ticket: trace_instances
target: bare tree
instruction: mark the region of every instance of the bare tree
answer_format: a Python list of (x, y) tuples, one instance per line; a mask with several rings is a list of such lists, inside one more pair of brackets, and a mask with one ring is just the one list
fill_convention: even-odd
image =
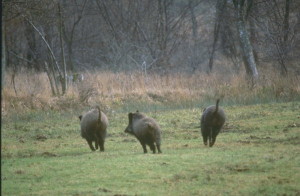
[[(75, 71), (73, 60), (74, 56), (73, 55), (73, 49), (74, 37), (76, 33), (76, 28), (78, 28), (79, 24), (83, 17), (83, 15), (87, 2), (87, 0), (84, 0), (83, 5), (79, 5), (79, 3), (75, 0), (73, 2), (73, 3), (75, 7), (75, 13), (72, 13), (71, 20), (66, 20), (64, 16), (63, 18), (64, 13), (63, 10), (69, 5), (65, 5), (65, 6), (62, 4), (60, 9), (62, 9), (60, 13), (61, 13), (61, 28), (64, 41), (66, 43), (68, 54), (68, 66), (73, 74), (74, 70)], [(70, 13), (74, 10), (72, 10), (68, 12)], [(69, 28), (66, 27), (69, 26)], [(74, 15), (77, 14), (79, 15)]]
[(220, 28), (222, 24), (223, 22), (224, 24), (224, 18), (227, 1), (228, 0), (218, 0), (216, 6), (216, 16), (214, 30), (214, 35), (212, 48), (210, 54), (209, 63), (208, 65), (209, 71), (208, 70), (209, 74), (212, 70), (213, 66), (214, 55), (216, 50), (217, 43), (219, 38)]
[[(295, 39), (295, 33), (293, 27), (290, 26), (290, 10), (291, 0), (273, 0), (264, 2), (259, 6), (259, 11), (266, 17), (261, 18), (257, 17), (255, 18), (258, 25), (264, 34), (266, 40), (264, 43), (270, 57), (277, 60), (281, 74), (286, 75), (288, 72), (286, 62), (289, 56), (289, 53), (293, 50)], [(296, 3), (294, 2), (293, 4), (296, 8)]]
[(239, 69), (242, 61), (249, 76), (255, 78), (259, 75), (256, 68), (258, 60), (263, 63), (267, 59), (285, 74), (293, 64), (288, 63), (291, 58), (297, 59), (296, 50), (299, 37), (297, 33), (297, 15), (299, 2), (292, 0), (271, 0), (267, 1), (249, 0), (216, 0), (212, 1), (198, 0), (181, 1), (169, 0), (127, 0), (117, 1), (97, 0), (93, 1), (83, 0), (43, 0), (39, 1), (31, 0), (4, 0), (5, 22), (5, 32), (6, 38), (5, 47), (7, 51), (6, 61), (8, 69), (23, 67), (36, 70), (45, 70), (45, 60), (48, 64), (48, 72), (52, 78), (62, 78), (63, 82), (52, 79), (52, 85), (56, 94), (61, 94), (67, 90), (67, 86), (63, 86), (67, 73), (93, 68), (106, 69), (116, 71), (125, 71), (140, 70), (144, 73), (155, 72), (163, 73), (182, 70), (189, 72), (220, 69), (225, 70), (231, 70), (230, 66), (215, 67), (217, 54), (222, 54), (217, 58), (221, 60), (226, 58), (233, 62), (235, 71)]
[(6, 56), (5, 39), (5, 21), (3, 15), (2, 17), (2, 23), (1, 34), (2, 32), (1, 41), (2, 45), (1, 60), (1, 75), (2, 73), (1, 78), (1, 92), (2, 94), (2, 89), (4, 85), (5, 67), (6, 69)]
[(61, 75), (60, 73), (60, 79), (62, 87), (62, 94), (65, 94), (67, 89), (67, 75), (66, 64), (64, 51), (63, 36), (62, 34), (63, 24), (61, 10), (60, 2), (57, 3), (58, 9), (58, 24), (59, 34), (61, 50), (61, 58), (62, 70), (63, 70)]
[(257, 78), (258, 76), (258, 72), (256, 67), (256, 63), (255, 59), (251, 42), (250, 43), (249, 33), (246, 26), (247, 22), (248, 15), (253, 5), (253, 0), (233, 0), (233, 2), (235, 10), (237, 30), (239, 34), (240, 45), (242, 49), (245, 68), (248, 75), (249, 75), (253, 78)]

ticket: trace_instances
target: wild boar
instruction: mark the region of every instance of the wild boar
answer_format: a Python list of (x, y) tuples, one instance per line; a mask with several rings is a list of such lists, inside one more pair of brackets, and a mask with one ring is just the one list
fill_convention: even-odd
[[(101, 111), (99, 106), (95, 106), (97, 107), (93, 109), (84, 114), (79, 116), (81, 128), (81, 135), (87, 142), (91, 150), (94, 151), (100, 146), (100, 151), (104, 151), (104, 144), (107, 132), (108, 120), (105, 114)], [(95, 149), (92, 143), (92, 142), (95, 142)]]
[(207, 141), (209, 138), (209, 145), (211, 148), (214, 144), (216, 140), (216, 138), (219, 133), (225, 122), (225, 114), (223, 110), (224, 109), (219, 108), (219, 100), (220, 102), (219, 98), (216, 103), (216, 106), (213, 105), (208, 107), (205, 109), (204, 110), (201, 119), (201, 132), (203, 139), (204, 145), (207, 145)]
[[(162, 153), (161, 148), (160, 150), (161, 142), (161, 131), (159, 126), (154, 119), (146, 116), (138, 111), (137, 112), (128, 114), (129, 122), (129, 123), (126, 129), (125, 128), (125, 133), (128, 133), (133, 135), (138, 139), (142, 146), (145, 154), (147, 151), (146, 145), (148, 145), (153, 152), (154, 153), (156, 153), (156, 149), (157, 149), (158, 153)], [(155, 147), (155, 143), (157, 147), (155, 148)]]

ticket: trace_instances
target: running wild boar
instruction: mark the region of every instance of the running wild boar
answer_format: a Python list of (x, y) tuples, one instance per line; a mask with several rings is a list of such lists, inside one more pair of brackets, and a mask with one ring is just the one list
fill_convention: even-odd
[(219, 98), (216, 103), (216, 106), (213, 105), (208, 107), (205, 109), (204, 109), (201, 120), (201, 132), (203, 139), (204, 145), (207, 145), (207, 140), (209, 140), (209, 145), (211, 148), (214, 144), (216, 140), (216, 138), (225, 122), (225, 114), (223, 110), (224, 109), (219, 108)]
[(128, 114), (129, 122), (129, 123), (126, 129), (125, 128), (125, 133), (128, 133), (133, 135), (138, 139), (142, 146), (145, 154), (147, 151), (146, 145), (148, 145), (153, 153), (156, 153), (156, 147), (158, 152), (158, 153), (162, 153), (161, 148), (160, 150), (161, 140), (161, 131), (159, 126), (154, 119), (146, 116), (138, 111), (137, 112)]
[[(92, 109), (83, 115), (79, 116), (81, 128), (81, 135), (87, 142), (91, 150), (94, 151), (100, 147), (100, 151), (104, 151), (104, 144), (107, 132), (108, 120), (105, 114), (101, 111), (99, 106), (96, 106), (96, 108)], [(93, 142), (95, 142), (95, 149), (92, 143)]]

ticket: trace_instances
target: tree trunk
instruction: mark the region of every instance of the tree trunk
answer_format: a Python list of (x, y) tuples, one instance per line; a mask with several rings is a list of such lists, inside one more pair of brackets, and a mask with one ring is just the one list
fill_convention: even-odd
[(36, 71), (41, 71), (41, 67), (39, 66), (37, 62), (36, 53), (37, 49), (36, 48), (36, 44), (34, 32), (32, 28), (29, 23), (26, 23), (25, 26), (25, 36), (27, 40), (28, 47), (27, 51), (27, 55), (26, 55), (28, 62), (27, 60), (28, 67), (34, 69)]
[[(55, 68), (54, 70), (55, 66), (52, 64), (54, 64), (53, 60), (54, 59), (50, 57), (49, 60), (50, 66), (50, 70), (52, 74), (52, 77), (54, 82), (54, 86), (56, 90), (55, 92), (57, 92), (54, 94), (59, 95), (60, 95), (60, 91), (58, 85), (58, 83), (55, 72)], [(60, 78), (60, 74), (58, 77)]]
[[(281, 73), (282, 75), (286, 75), (288, 72), (285, 62), (285, 60), (287, 56), (288, 44), (289, 32), (289, 20), (290, 4), (290, 0), (286, 0), (285, 5), (285, 12), (283, 24), (283, 39), (282, 43), (280, 47), (282, 49), (277, 48), (279, 55), (279, 61), (281, 68)], [(280, 51), (281, 49), (281, 53)]]
[(189, 0), (188, 7), (190, 11), (192, 24), (193, 39), (195, 42), (198, 36), (198, 25), (194, 11), (194, 7), (193, 2), (192, 0)]
[(284, 23), (283, 28), (284, 36), (284, 40), (283, 40), (285, 44), (288, 40), (289, 28), (289, 20), (290, 4), (290, 0), (286, 0), (285, 8)]
[(213, 66), (214, 55), (216, 50), (216, 46), (218, 41), (220, 28), (220, 24), (223, 17), (224, 13), (223, 13), (226, 6), (226, 0), (218, 0), (216, 6), (216, 20), (214, 28), (214, 37), (212, 49), (210, 55), (208, 67), (209, 68), (208, 72), (209, 74), (212, 70)]
[[(83, 17), (83, 13), (84, 11), (88, 0), (85, 0), (82, 8), (77, 19), (76, 20), (72, 25), (72, 27), (70, 31), (68, 32), (66, 31), (65, 22), (63, 19), (64, 18), (61, 18), (62, 32), (63, 38), (66, 45), (67, 46), (68, 58), (67, 64), (72, 73), (76, 72), (75, 71), (74, 65), (73, 62), (73, 39), (75, 34), (75, 30), (79, 23)], [(60, 7), (63, 8), (63, 6)]]
[(244, 62), (245, 67), (247, 74), (253, 78), (257, 78), (258, 76), (258, 72), (256, 67), (256, 63), (254, 55), (252, 46), (250, 40), (248, 31), (247, 31), (245, 18), (247, 13), (246, 12), (244, 1), (235, 4), (236, 11), (237, 27), (237, 28), (239, 35), (240, 44), (242, 49)]
[(189, 0), (188, 6), (190, 13), (191, 17), (192, 29), (193, 42), (192, 49), (192, 59), (191, 63), (192, 65), (193, 71), (195, 71), (199, 64), (197, 59), (198, 53), (197, 49), (198, 35), (198, 24), (197, 22), (195, 13), (194, 8), (194, 4), (192, 0)]
[(60, 69), (59, 65), (57, 61), (53, 51), (50, 46), (45, 37), (41, 32), (30, 20), (23, 16), (25, 20), (29, 22), (31, 25), (38, 33), (46, 45), (52, 59), (53, 59), (54, 63), (55, 66), (58, 72), (60, 77), (62, 77), (62, 73)]
[(169, 56), (167, 53), (167, 41), (168, 25), (167, 4), (166, 0), (158, 0), (158, 45), (160, 56), (159, 54), (159, 59), (157, 64), (158, 68), (161, 68), (169, 65)]
[(51, 78), (51, 74), (49, 70), (49, 68), (47, 62), (45, 62), (45, 68), (49, 81), (52, 93), (53, 96), (56, 96), (56, 93), (53, 82)]
[(2, 16), (2, 30), (1, 28), (2, 34), (2, 38), (1, 36), (2, 44), (2, 50), (1, 61), (2, 65), (1, 74), (1, 91), (2, 93), (2, 88), (3, 90), (5, 80), (4, 79), (5, 74), (6, 62), (6, 55), (5, 38), (5, 25), (4, 16)]
[(66, 65), (64, 52), (64, 48), (62, 34), (62, 17), (61, 10), (59, 2), (58, 1), (58, 6), (59, 22), (59, 34), (60, 40), (61, 52), (61, 56), (63, 68), (63, 76), (60, 78), (62, 87), (62, 94), (65, 94), (67, 89), (67, 76)]

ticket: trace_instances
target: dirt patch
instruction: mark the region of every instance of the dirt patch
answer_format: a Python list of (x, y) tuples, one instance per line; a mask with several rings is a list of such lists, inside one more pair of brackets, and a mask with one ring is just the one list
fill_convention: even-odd
[(122, 142), (136, 142), (136, 140), (134, 139), (126, 139), (122, 140)]
[(292, 123), (294, 124), (287, 125), (286, 128), (291, 128), (300, 127), (300, 123)]
[(101, 192), (107, 192), (105, 193), (110, 192), (112, 192), (110, 190), (103, 188), (99, 188), (98, 191)]
[(300, 138), (299, 136), (295, 136), (293, 137), (289, 137), (287, 138), (274, 140), (274, 142), (282, 143), (286, 143), (295, 145), (299, 145), (300, 143)]
[(272, 140), (272, 138), (270, 137), (260, 137), (252, 135), (250, 135), (250, 136), (245, 139), (247, 140), (238, 140), (237, 142), (246, 144), (255, 143), (262, 143), (268, 140)]
[(251, 135), (247, 138), (245, 139), (253, 139), (266, 140), (273, 139), (270, 137), (259, 137)]
[(300, 127), (300, 123), (292, 123), (294, 124), (290, 124), (286, 126), (283, 130), (283, 132), (288, 132), (291, 128), (295, 128)]
[(59, 155), (49, 152), (44, 152), (40, 155), (47, 157), (56, 157)]
[(258, 129), (256, 128), (249, 128), (245, 129), (247, 128), (242, 128), (238, 125), (234, 125), (227, 123), (226, 122), (221, 131), (222, 132), (227, 132), (242, 133), (250, 133), (254, 130), (252, 129)]
[(26, 172), (23, 170), (17, 170), (16, 169), (15, 174), (24, 174)]
[(245, 139), (247, 140), (239, 140), (236, 142), (247, 144), (253, 143), (256, 144), (269, 142), (276, 143), (281, 143), (288, 144), (299, 145), (300, 143), (300, 137), (298, 136), (289, 137), (276, 139), (274, 138), (268, 137), (270, 136), (265, 137), (261, 137), (250, 135), (250, 136)]
[(36, 134), (35, 139), (39, 141), (44, 141), (48, 139), (46, 136), (42, 135), (37, 135)]
[(248, 171), (251, 169), (246, 165), (230, 165), (226, 167), (228, 168), (226, 169), (229, 169), (230, 171), (243, 172)]

